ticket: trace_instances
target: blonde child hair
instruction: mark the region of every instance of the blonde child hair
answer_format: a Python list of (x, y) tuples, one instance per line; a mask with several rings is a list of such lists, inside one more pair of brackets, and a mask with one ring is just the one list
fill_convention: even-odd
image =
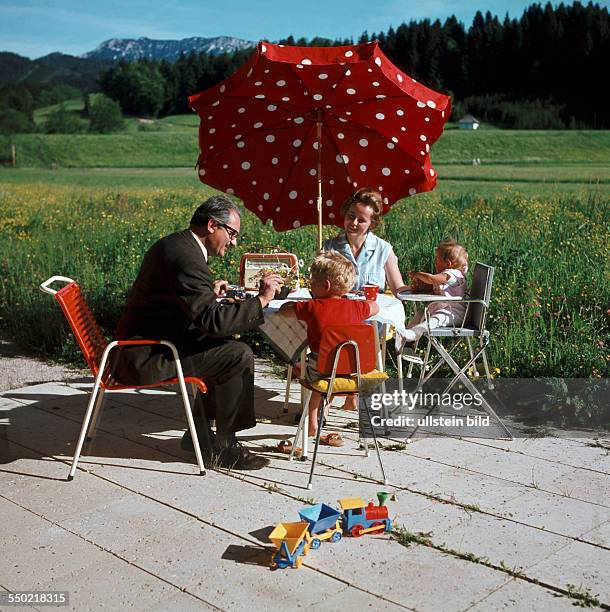
[(318, 254), (312, 263), (310, 271), (310, 276), (313, 281), (330, 281), (332, 294), (342, 296), (349, 292), (354, 285), (356, 277), (356, 272), (354, 266), (349, 260), (336, 250), (330, 250)]
[(443, 261), (448, 261), (452, 262), (454, 268), (464, 272), (468, 265), (468, 254), (466, 250), (462, 245), (458, 244), (456, 240), (452, 238), (448, 238), (441, 241), (436, 249), (436, 252)]

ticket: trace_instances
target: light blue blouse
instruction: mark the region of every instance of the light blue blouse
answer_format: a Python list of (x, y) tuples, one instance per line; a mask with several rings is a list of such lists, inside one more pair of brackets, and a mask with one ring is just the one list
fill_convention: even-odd
[(338, 251), (351, 261), (355, 265), (357, 272), (356, 282), (353, 288), (360, 289), (366, 284), (373, 284), (379, 286), (382, 292), (385, 288), (386, 281), (385, 274), (385, 265), (392, 250), (392, 246), (388, 243), (371, 232), (369, 232), (357, 259), (355, 259), (345, 233), (339, 235), (324, 242), (323, 249), (328, 250), (333, 249)]

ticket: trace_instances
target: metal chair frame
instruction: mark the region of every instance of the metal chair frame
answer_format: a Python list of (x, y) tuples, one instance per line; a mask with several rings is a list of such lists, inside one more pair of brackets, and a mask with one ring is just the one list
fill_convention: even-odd
[[(314, 450), (307, 488), (312, 489), (313, 478), (322, 429), (325, 409), (331, 404), (334, 395), (356, 395), (362, 388), (360, 350), (358, 343), (352, 339), (347, 339), (336, 346), (332, 369), (328, 381), (328, 390), (321, 403), (318, 416), (318, 424)], [(334, 381), (338, 374), (347, 374), (347, 372), (339, 372), (338, 367), (342, 350), (349, 350), (351, 346), (355, 354), (357, 382), (357, 390), (347, 392), (333, 393)], [(308, 391), (302, 395), (303, 408), (301, 418), (295, 435), (294, 442), (289, 458), (292, 462), (294, 458), (296, 443), (301, 433), (303, 449), (302, 459), (307, 460), (307, 432), (309, 421), (309, 400), (314, 390), (305, 380), (301, 379), (298, 383)], [(372, 416), (366, 400), (363, 396), (362, 398), (371, 428), (376, 453), (380, 467), (384, 484), (388, 484), (380, 453), (378, 441), (372, 422)], [(359, 327), (365, 325), (370, 328), (374, 339), (373, 347), (378, 347), (379, 343), (376, 326), (365, 323), (352, 325)], [(329, 326), (324, 330), (321, 343), (324, 343), (324, 338), (327, 332), (331, 332), (339, 328), (353, 327), (340, 324), (340, 326)], [(368, 444), (366, 440), (360, 441), (364, 443), (365, 457), (369, 456)], [(379, 368), (381, 364), (379, 354), (376, 348), (375, 360)]]
[[(78, 285), (72, 278), (61, 276), (52, 276), (39, 286), (42, 291), (54, 296), (60, 305), (76, 338), (95, 380), (93, 388), (80, 432), (75, 452), (67, 479), (69, 481), (73, 480), (85, 440), (89, 440), (100, 415), (106, 391), (146, 388), (175, 384), (179, 385), (189, 429), (193, 442), (200, 475), (205, 475), (205, 469), (185, 382), (189, 382), (203, 393), (207, 391), (205, 384), (201, 379), (194, 377), (184, 377), (180, 359), (175, 345), (167, 340), (120, 340), (107, 343), (100, 357), (99, 353), (102, 348), (102, 342), (106, 342), (96, 321), (83, 298)], [(111, 371), (107, 369), (109, 354), (118, 347), (138, 345), (164, 345), (171, 351), (176, 367), (176, 378), (145, 385), (124, 385), (115, 383)], [(63, 299), (70, 293), (74, 293), (83, 312), (77, 314)], [(67, 283), (62, 289), (55, 291), (50, 286), (55, 282), (63, 282)]]
[[(493, 282), (494, 268), (477, 261), (472, 282), (482, 274), (485, 274), (485, 281), (481, 287), (477, 287), (468, 297), (461, 300), (452, 300), (451, 303), (465, 303), (466, 309), (462, 324), (458, 326), (430, 329), (428, 305), (423, 309), (428, 329), (425, 335), (427, 342), (423, 360), (416, 358), (410, 360), (407, 377), (411, 378), (414, 363), (420, 363), (420, 373), (417, 387), (419, 391), (425, 384), (445, 362), (455, 375), (440, 395), (446, 393), (459, 381), (472, 393), (481, 397), (481, 407), (498, 423), (508, 439), (513, 441), (513, 436), (489, 403), (478, 391), (473, 383), (467, 375), (468, 370), (472, 367), (474, 375), (478, 376), (476, 365), (478, 358), (482, 359), (489, 388), (493, 388), (493, 384), (486, 353), (490, 340), (490, 333), (485, 327), (490, 301)], [(467, 343), (470, 358), (462, 368), (451, 355), (465, 339)], [(440, 360), (427, 372), (432, 348), (438, 353)], [(455, 340), (452, 346), (447, 350), (440, 339), (446, 337)], [(470, 309), (476, 305), (480, 306), (481, 310), (476, 321)], [(478, 338), (478, 346), (475, 353), (471, 342), (472, 338)], [(415, 428), (408, 438), (412, 439), (418, 428)], [(399, 361), (401, 367), (402, 352), (403, 344)], [(471, 295), (475, 292), (483, 295)], [(432, 407), (427, 414), (431, 413), (434, 407)], [(468, 321), (472, 324), (467, 327)]]

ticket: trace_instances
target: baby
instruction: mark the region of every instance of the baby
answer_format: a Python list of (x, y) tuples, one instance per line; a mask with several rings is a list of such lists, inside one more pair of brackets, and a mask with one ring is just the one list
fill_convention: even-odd
[[(308, 356), (306, 371), (302, 376), (310, 383), (326, 377), (317, 370), (317, 360), (323, 329), (329, 325), (359, 323), (379, 312), (379, 306), (373, 301), (351, 300), (343, 298), (354, 285), (356, 274), (353, 264), (339, 252), (331, 250), (322, 253), (315, 258), (311, 266), (310, 277), (312, 300), (300, 302), (288, 302), (281, 307), (280, 314), (287, 317), (295, 317), (306, 322), (308, 343), (311, 352)], [(309, 436), (315, 436), (317, 431), (318, 412), (322, 396), (319, 392), (313, 392), (309, 404)], [(337, 439), (338, 434), (331, 434)]]
[[(431, 285), (434, 294), (443, 296), (464, 298), (466, 287), (465, 277), (468, 267), (468, 254), (465, 248), (452, 239), (446, 239), (441, 242), (435, 250), (435, 274), (420, 272), (409, 273), (412, 283), (411, 289), (421, 289), (423, 285)], [(450, 326), (458, 326), (463, 323), (466, 307), (465, 303), (447, 301), (431, 302), (428, 307), (429, 320), (427, 323), (423, 310), (418, 311), (407, 327), (406, 341), (417, 341), (428, 329)]]

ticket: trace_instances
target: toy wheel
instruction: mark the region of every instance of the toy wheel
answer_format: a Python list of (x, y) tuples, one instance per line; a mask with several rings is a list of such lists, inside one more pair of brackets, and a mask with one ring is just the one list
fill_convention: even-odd
[(321, 544), (321, 540), (318, 538), (313, 538), (310, 543), (310, 547), (315, 550), (319, 548)]
[(278, 567), (281, 569), (286, 569), (284, 568), (288, 567), (288, 562), (287, 562), (283, 560), (279, 562), (278, 563)]
[(357, 524), (352, 527), (350, 532), (353, 537), (359, 537), (363, 535), (362, 533), (364, 529), (363, 525)]
[(335, 543), (340, 541), (342, 537), (342, 533), (339, 531), (335, 531), (331, 537), (331, 542)]
[(371, 528), (374, 528), (380, 531), (383, 530), (385, 530), (385, 522), (379, 521), (375, 522), (371, 525)]
[(302, 564), (302, 559), (299, 555), (295, 561), (295, 566), (296, 568), (300, 568)]
[(278, 565), (275, 561), (271, 561), (270, 566), (271, 569), (275, 569), (279, 566)]

